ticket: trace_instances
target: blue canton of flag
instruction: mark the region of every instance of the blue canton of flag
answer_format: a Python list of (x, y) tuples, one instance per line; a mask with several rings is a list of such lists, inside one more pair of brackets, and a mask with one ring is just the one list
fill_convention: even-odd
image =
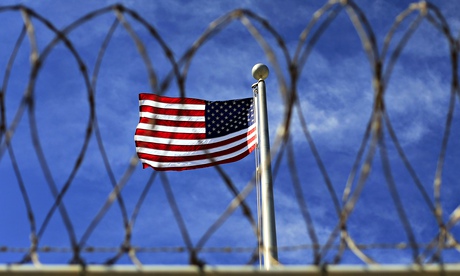
[(246, 98), (248, 99), (243, 99), (227, 101), (208, 101), (206, 105), (206, 128), (207, 138), (212, 138), (224, 136), (230, 133), (246, 129), (254, 123), (254, 107), (252, 98)]

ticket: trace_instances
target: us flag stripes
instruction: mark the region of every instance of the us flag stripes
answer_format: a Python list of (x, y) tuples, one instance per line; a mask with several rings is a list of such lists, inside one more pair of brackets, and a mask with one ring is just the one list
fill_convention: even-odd
[(191, 98), (174, 98), (144, 93), (139, 94), (140, 120), (137, 126), (134, 139), (138, 156), (142, 163), (144, 168), (151, 167), (157, 170), (174, 170), (179, 171), (206, 167), (238, 161), (253, 151), (257, 143), (257, 134), (254, 116), (254, 106), (252, 98), (224, 101), (208, 101)]

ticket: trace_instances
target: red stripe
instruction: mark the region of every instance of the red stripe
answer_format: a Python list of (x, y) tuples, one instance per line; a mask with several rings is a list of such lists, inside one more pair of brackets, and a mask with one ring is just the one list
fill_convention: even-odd
[(148, 142), (136, 141), (135, 146), (141, 148), (147, 148), (152, 149), (169, 151), (184, 152), (192, 151), (205, 150), (209, 149), (214, 147), (213, 144), (203, 145), (178, 145), (166, 144), (154, 143)]
[(140, 94), (139, 95), (139, 100), (149, 100), (166, 103), (170, 103), (189, 104), (204, 104), (206, 101), (200, 99), (188, 98), (175, 98), (146, 93), (142, 93)]
[[(232, 137), (223, 141), (214, 143), (199, 145), (183, 145), (165, 144), (146, 142), (140, 141), (136, 141), (136, 146), (161, 150), (178, 151), (187, 151), (206, 150), (226, 145), (234, 142), (251, 135), (255, 130), (255, 128), (250, 131), (251, 132), (241, 134), (237, 136)], [(136, 130), (136, 135), (142, 135), (138, 134), (138, 130)], [(255, 136), (250, 140), (251, 141), (257, 137)]]
[(137, 128), (135, 134), (138, 135), (154, 137), (160, 138), (175, 139), (194, 140), (203, 139), (207, 138), (205, 133), (177, 133), (171, 132), (157, 131), (138, 129)]
[(143, 153), (138, 153), (139, 158), (159, 162), (188, 162), (193, 161), (210, 159), (215, 158), (233, 153), (246, 147), (247, 147), (248, 143), (243, 143), (222, 151), (214, 152), (210, 151), (210, 152), (206, 154), (186, 156), (162, 156), (154, 155)]
[(150, 106), (145, 105), (141, 105), (143, 106), (140, 106), (140, 111), (143, 112), (149, 112), (155, 114), (171, 115), (186, 116), (204, 116), (205, 114), (205, 110), (195, 110), (175, 109), (167, 109)]
[(208, 167), (223, 164), (234, 162), (239, 160), (243, 158), (253, 151), (254, 150), (256, 146), (254, 144), (254, 146), (250, 148), (246, 151), (234, 157), (227, 159), (215, 162), (210, 161), (210, 163), (200, 165), (184, 167), (154, 167), (149, 165), (145, 163), (143, 163), (143, 167), (144, 169), (150, 167), (154, 168), (155, 170), (162, 171), (169, 171), (167, 170), (174, 171), (179, 171), (195, 169)]
[(169, 126), (178, 127), (188, 127), (199, 128), (203, 128), (206, 126), (205, 122), (200, 122), (180, 121), (164, 120), (141, 117), (139, 122), (142, 123), (150, 124), (155, 125)]

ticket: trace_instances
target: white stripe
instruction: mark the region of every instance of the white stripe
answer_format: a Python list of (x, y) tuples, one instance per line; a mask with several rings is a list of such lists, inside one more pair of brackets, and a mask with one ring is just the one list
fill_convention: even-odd
[[(230, 159), (246, 151), (247, 149), (248, 148), (244, 148), (240, 150), (227, 155), (222, 156), (214, 158), (215, 159), (204, 159), (186, 162), (160, 162), (152, 161), (144, 159), (140, 159), (142, 162), (147, 164), (153, 167), (160, 168), (183, 168), (195, 166), (208, 164), (225, 160)], [(255, 145), (256, 141), (254, 141), (247, 147), (249, 148)]]
[(139, 123), (137, 127), (139, 129), (147, 130), (152, 131), (160, 131), (178, 133), (206, 133), (206, 128), (188, 127), (180, 127), (170, 126), (156, 125), (143, 123)]
[(139, 153), (143, 153), (152, 155), (161, 156), (179, 157), (200, 155), (204, 154), (215, 153), (226, 150), (241, 144), (245, 144), (256, 135), (255, 131), (252, 135), (248, 136), (236, 141), (226, 145), (209, 149), (204, 150), (192, 151), (171, 151), (159, 150), (148, 148), (140, 147), (136, 147), (136, 151)]
[(199, 145), (215, 143), (230, 139), (232, 137), (240, 135), (245, 133), (255, 128), (255, 123), (249, 127), (249, 130), (245, 129), (220, 137), (204, 139), (196, 140), (178, 139), (160, 138), (141, 135), (135, 135), (134, 138), (135, 141), (147, 142), (164, 144), (169, 145)]
[(139, 105), (141, 106), (145, 105), (146, 106), (150, 106), (159, 108), (170, 109), (176, 109), (195, 110), (204, 110), (205, 108), (205, 104), (184, 104), (170, 103), (166, 103), (149, 100), (139, 100)]
[(202, 116), (179, 116), (173, 115), (157, 114), (149, 112), (140, 112), (140, 117), (155, 119), (167, 120), (178, 121), (183, 121), (200, 122), (204, 122), (206, 117)]

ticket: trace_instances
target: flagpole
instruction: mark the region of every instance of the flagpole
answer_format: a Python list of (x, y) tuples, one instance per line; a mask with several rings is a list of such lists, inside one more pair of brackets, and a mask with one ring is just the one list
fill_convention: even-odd
[(264, 80), (268, 77), (269, 71), (266, 65), (259, 63), (252, 68), (252, 75), (258, 82), (257, 110), (258, 116), (258, 134), (260, 158), (260, 173), (262, 220), (262, 232), (264, 259), (264, 267), (266, 270), (270, 270), (271, 266), (278, 264), (276, 230), (274, 204), (272, 175), (271, 170), (271, 163), (268, 122), (266, 99), (266, 92)]

